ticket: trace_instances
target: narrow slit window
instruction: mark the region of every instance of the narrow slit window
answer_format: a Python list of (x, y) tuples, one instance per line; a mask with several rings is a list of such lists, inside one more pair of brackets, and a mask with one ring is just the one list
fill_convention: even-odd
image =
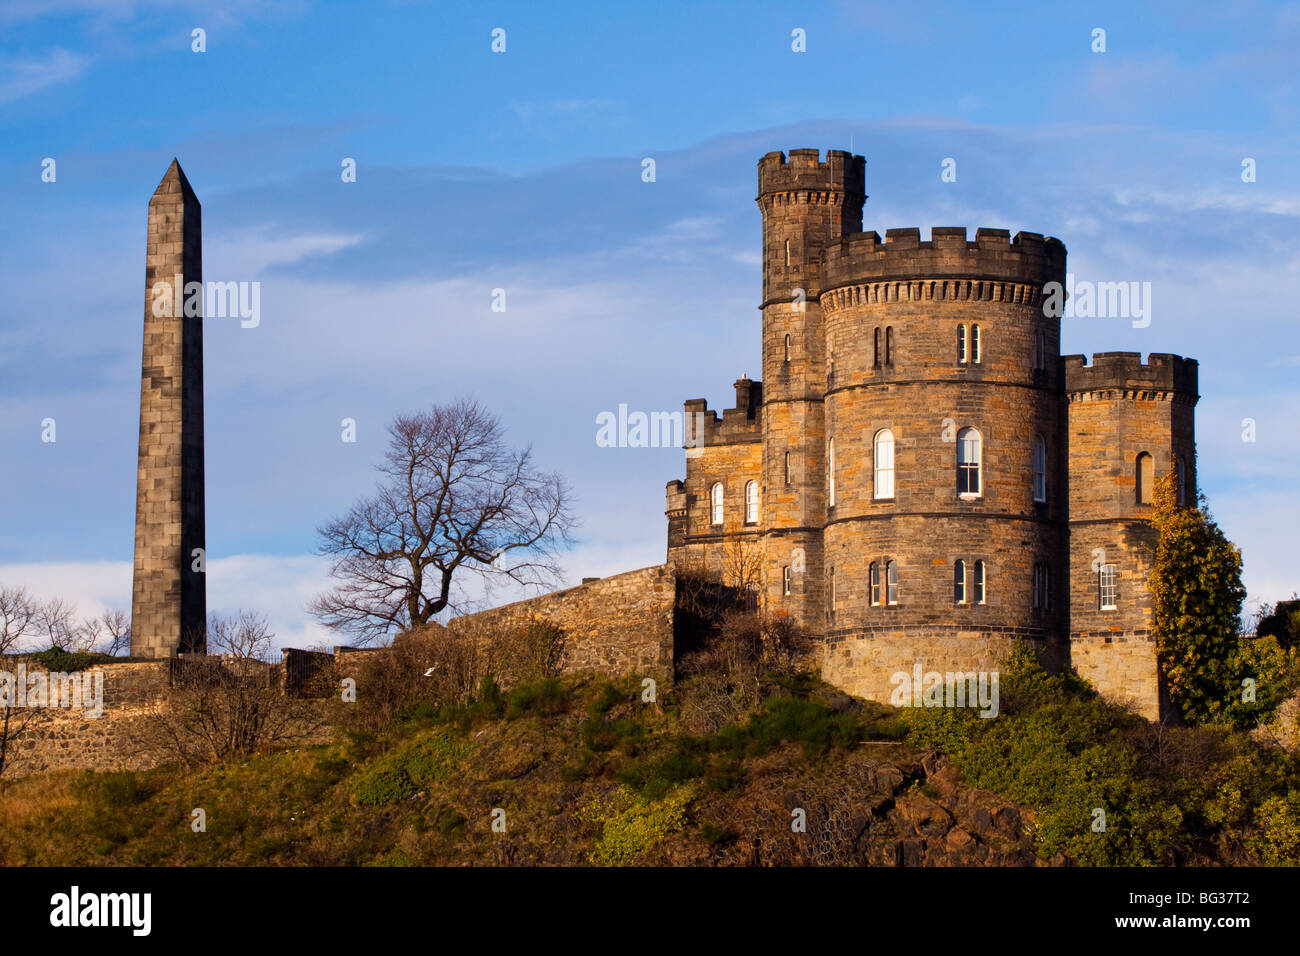
[(1035, 502), (1046, 502), (1047, 498), (1046, 473), (1046, 446), (1045, 439), (1040, 435), (1036, 437), (1033, 455), (1033, 493)]
[(829, 507), (836, 507), (835, 462), (835, 443), (833, 437), (828, 444), (828, 486)]

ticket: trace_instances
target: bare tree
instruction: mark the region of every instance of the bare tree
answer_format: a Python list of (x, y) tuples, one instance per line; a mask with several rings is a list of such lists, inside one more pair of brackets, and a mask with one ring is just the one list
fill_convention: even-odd
[(452, 581), (459, 572), (535, 586), (557, 582), (561, 572), (554, 559), (567, 544), (574, 521), (569, 511), (570, 491), (560, 474), (535, 471), (530, 448), (515, 450), (506, 446), (500, 420), (472, 400), (464, 399), (397, 419), (391, 424), (379, 491), (320, 529), (324, 541), (319, 552), (334, 557), (332, 574), (340, 583), (312, 603), (311, 610), (326, 626), (353, 634), (357, 644), (367, 644), (391, 632), (424, 625), (452, 602)]
[(121, 655), (124, 651), (129, 652), (131, 635), (131, 623), (130, 616), (122, 610), (110, 608), (105, 610), (98, 621), (102, 624), (105, 637), (105, 643), (102, 648), (103, 652), (115, 656)]
[(266, 618), (254, 612), (241, 611), (232, 617), (210, 616), (205, 641), (215, 656), (175, 660), (174, 683), (166, 703), (154, 703), (136, 740), (139, 747), (194, 766), (245, 755), (275, 746), (314, 740), (324, 724), (322, 712), (310, 702), (285, 695), (271, 661), (274, 649)]
[(37, 631), (40, 605), (25, 588), (0, 587), (0, 777), (11, 761), (14, 746), (36, 723), (48, 716), (44, 708), (17, 707), (19, 695), (15, 677), (4, 664), (4, 657), (18, 652), (23, 638)]
[(76, 609), (74, 605), (61, 598), (53, 598), (37, 604), (34, 619), (35, 630), (48, 641), (48, 647), (68, 651), (76, 649), (78, 642), (78, 625), (75, 619)]

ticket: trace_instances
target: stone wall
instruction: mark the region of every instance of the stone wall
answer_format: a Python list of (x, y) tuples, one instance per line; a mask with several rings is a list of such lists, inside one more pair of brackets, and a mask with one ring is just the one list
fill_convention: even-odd
[(823, 679), (850, 694), (889, 705), (896, 684), (890, 679), (898, 672), (911, 676), (918, 663), (923, 673), (998, 672), (1019, 637), (1035, 650), (1044, 666), (1053, 670), (1061, 668), (1063, 650), (1059, 642), (1045, 639), (1039, 634), (1018, 632), (1014, 629), (965, 628), (960, 625), (945, 626), (858, 629), (833, 632), (817, 645), (813, 658)]
[(669, 566), (660, 565), (621, 574), (449, 621), (451, 630), (471, 626), (505, 630), (543, 618), (562, 629), (565, 639), (562, 673), (590, 671), (609, 676), (632, 674), (651, 676), (660, 681), (671, 681), (673, 669), (676, 574)]
[[(86, 707), (75, 709), (41, 707), (37, 718), (11, 747), (9, 764), (4, 771), (7, 778), (54, 770), (91, 769), (100, 771), (147, 768), (160, 762), (156, 757), (139, 751), (137, 739), (151, 709), (166, 699), (170, 687), (169, 660), (113, 663), (91, 667), (80, 673), (91, 681), (102, 680), (102, 714), (97, 717), (86, 716)], [(19, 664), (25, 665), (28, 675), (43, 672), (36, 664), (19, 659), (6, 659), (1, 668), (17, 675)]]

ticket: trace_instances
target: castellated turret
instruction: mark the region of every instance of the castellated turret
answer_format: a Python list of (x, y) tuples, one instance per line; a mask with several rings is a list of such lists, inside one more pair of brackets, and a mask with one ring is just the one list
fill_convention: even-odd
[(1198, 362), (1173, 355), (1152, 353), (1144, 364), (1137, 352), (1094, 353), (1090, 365), (1081, 354), (1061, 358), (1067, 397), (1070, 442), (1069, 479), (1070, 661), (1079, 673), (1118, 698), (1143, 701), (1165, 698), (1157, 673), (1149, 594), (1145, 585), (1156, 543), (1150, 520), (1152, 483), (1156, 476), (1173, 472), (1181, 504), (1197, 504), (1194, 422), (1194, 408), (1198, 398)]
[[(1158, 472), (1181, 468), (1188, 496), (1194, 497), (1195, 362), (1174, 357), (1098, 354), (1088, 366), (1078, 357), (1060, 359), (1060, 320), (1043, 299), (1047, 284), (1066, 281), (1066, 249), (1059, 240), (1030, 232), (934, 227), (926, 240), (917, 228), (862, 232), (866, 161), (841, 151), (796, 150), (763, 156), (758, 172), (763, 254), (762, 329), (763, 381), (737, 383), (737, 406), (719, 418), (700, 400), (686, 402), (687, 422), (696, 421), (699, 441), (688, 440), (686, 480), (668, 483), (669, 563), (710, 570), (759, 593), (765, 613), (789, 617), (813, 638), (815, 662), (827, 680), (857, 695), (888, 701), (896, 673), (991, 671), (1017, 638), (1029, 642), (1050, 667), (1076, 666), (1103, 690), (1154, 716), (1159, 706), (1144, 584), (1152, 546), (1144, 486)], [(1107, 559), (1093, 567), (1098, 547)]]

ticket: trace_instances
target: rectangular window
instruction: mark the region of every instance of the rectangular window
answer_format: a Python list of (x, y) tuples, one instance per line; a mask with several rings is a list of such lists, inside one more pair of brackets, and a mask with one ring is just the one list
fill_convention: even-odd
[(1117, 566), (1110, 564), (1102, 566), (1099, 573), (1099, 593), (1100, 609), (1105, 610), (1113, 610), (1117, 608)]
[(891, 561), (887, 563), (886, 584), (886, 597), (888, 605), (896, 605), (898, 602), (898, 586), (897, 567), (896, 562)]
[(986, 566), (984, 561), (975, 561), (973, 571), (973, 593), (974, 603), (981, 605), (985, 603), (986, 580)]
[(966, 328), (964, 324), (957, 325), (957, 354), (959, 363), (963, 364), (967, 363)]
[(788, 596), (791, 592), (791, 570), (789, 566), (785, 566), (783, 569), (783, 594)]
[(1041, 566), (1035, 563), (1032, 573), (1032, 591), (1031, 604), (1032, 608), (1037, 609), (1041, 607)]
[(880, 598), (880, 588), (879, 565), (873, 561), (870, 566), (869, 571), (870, 593), (870, 602), (872, 606), (877, 606), (881, 603)]

